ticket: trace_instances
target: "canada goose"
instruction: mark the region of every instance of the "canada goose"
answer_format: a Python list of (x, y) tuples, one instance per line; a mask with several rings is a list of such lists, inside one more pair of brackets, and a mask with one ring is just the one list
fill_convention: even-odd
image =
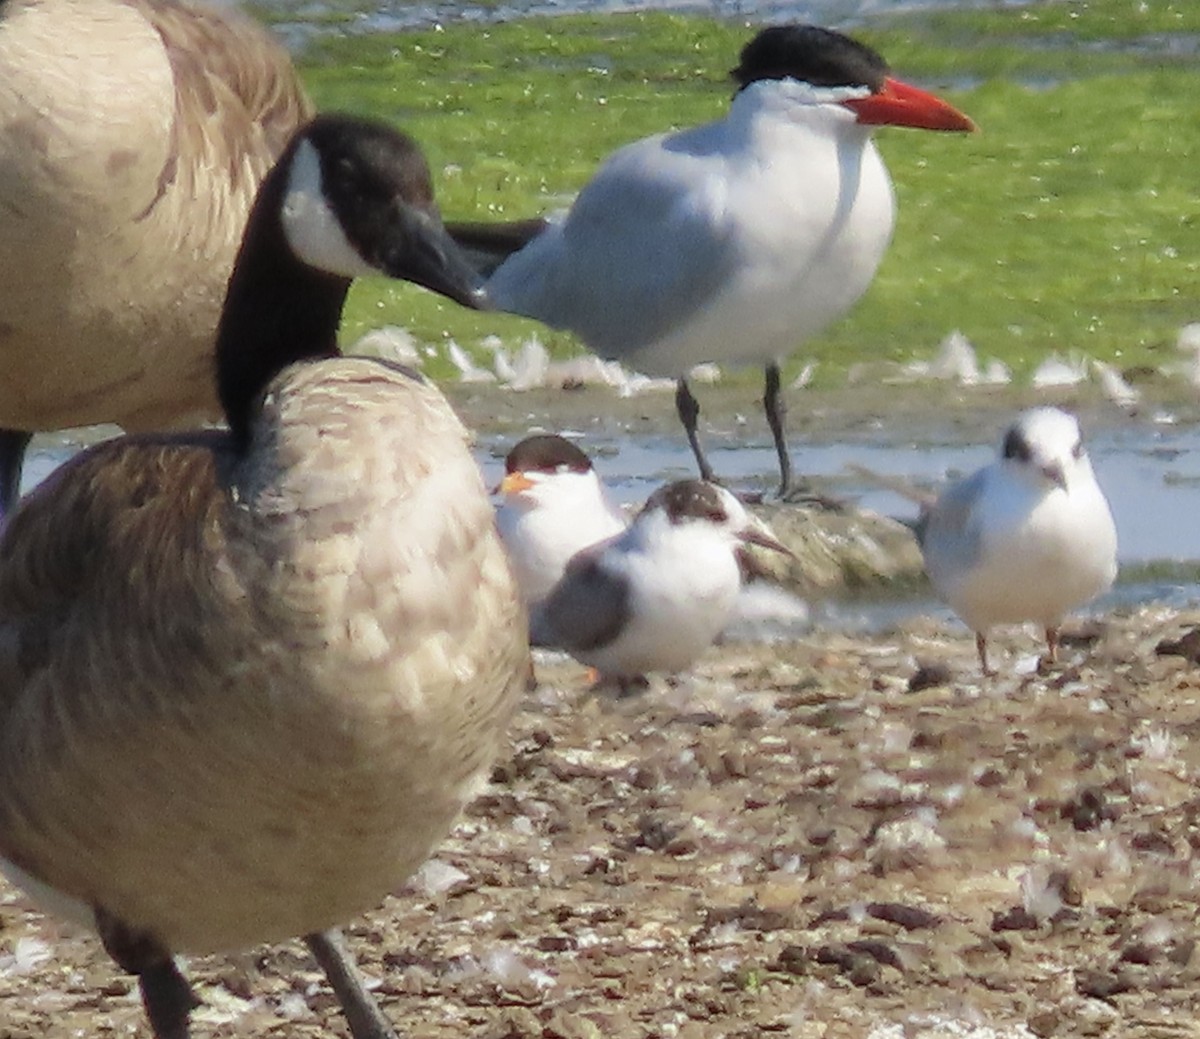
[(220, 416), (212, 378), (213, 342), (226, 284), (256, 186), (297, 127), (313, 113), (286, 51), (259, 26), (231, 9), (219, 10), (186, 0), (4, 0), (0, 5), (0, 372), (0, 510), (8, 511), (18, 495), (23, 456), (32, 432), (109, 422), (137, 432)]
[(604, 675), (624, 682), (654, 671), (675, 672), (688, 668), (714, 641), (731, 616), (742, 584), (737, 550), (749, 542), (790, 554), (789, 550), (755, 523), (738, 500), (723, 487), (697, 480), (682, 480), (655, 490), (625, 532), (575, 554), (555, 588), (531, 612), (531, 634), (535, 644), (561, 648)]
[(703, 479), (714, 478), (697, 436), (698, 407), (685, 376), (702, 361), (766, 365), (765, 409), (780, 464), (782, 496), (792, 491), (780, 382), (780, 360), (849, 310), (871, 283), (891, 236), (895, 211), (891, 181), (871, 137), (879, 124), (961, 132), (974, 128), (972, 122), (941, 99), (893, 78), (881, 55), (840, 33), (808, 25), (775, 25), (762, 30), (743, 48), (739, 65), (731, 73), (738, 89), (726, 116), (714, 123), (635, 141), (610, 156), (560, 220), (502, 225), (457, 225), (449, 230), (491, 274), (486, 287), (496, 309), (524, 315), (575, 333), (598, 355), (623, 361), (648, 374), (677, 377), (676, 405)]
[(378, 1039), (393, 1034), (338, 954), (332, 926), (378, 902), (422, 861), (451, 824), (499, 747), (529, 662), (524, 616), (465, 431), (439, 392), (409, 369), (376, 360), (338, 357), (334, 334), (351, 277), (369, 270), (411, 280), (468, 305), (481, 304), (473, 276), (438, 220), (427, 167), (415, 143), (386, 127), (342, 116), (320, 116), (298, 135), (261, 186), (234, 269), (216, 341), (219, 394), (230, 430), (127, 435), (79, 453), (18, 504), (0, 538), (0, 853), (11, 877), (95, 925), (113, 959), (136, 976), (157, 1039), (184, 1039), (192, 996), (171, 954), (227, 950), (304, 934), (338, 992), (356, 1039)]
[(625, 515), (610, 499), (588, 456), (576, 445), (556, 434), (537, 434), (524, 438), (510, 450), (505, 460), (505, 474), (498, 488), (501, 498), (496, 510), (497, 525), (525, 603), (531, 606), (544, 598), (560, 579), (569, 560), (581, 550), (622, 532), (629, 523)]
[(934, 501), (925, 503), (916, 528), (928, 575), (936, 591), (976, 634), (977, 656), (984, 674), (992, 674), (987, 655), (987, 635), (995, 624), (1035, 621), (1044, 629), (1050, 661), (1056, 660), (1059, 628), (1067, 613), (1108, 590), (1117, 574), (1117, 533), (1109, 504), (1096, 479), (1075, 416), (1055, 407), (1038, 407), (1022, 412), (1006, 433), (997, 460), (948, 485)]

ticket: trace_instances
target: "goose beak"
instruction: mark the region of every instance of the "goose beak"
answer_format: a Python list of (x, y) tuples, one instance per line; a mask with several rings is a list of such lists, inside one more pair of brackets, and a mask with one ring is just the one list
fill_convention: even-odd
[(481, 277), (439, 221), (424, 214), (413, 213), (407, 224), (403, 245), (397, 248), (384, 269), (387, 274), (414, 282), (472, 309), (483, 310), (490, 309), (490, 301), (483, 287)]
[(881, 90), (867, 97), (846, 100), (841, 103), (856, 113), (858, 123), (866, 125), (889, 125), (943, 131), (972, 132), (977, 128), (973, 121), (946, 102), (932, 94), (892, 77), (887, 77)]

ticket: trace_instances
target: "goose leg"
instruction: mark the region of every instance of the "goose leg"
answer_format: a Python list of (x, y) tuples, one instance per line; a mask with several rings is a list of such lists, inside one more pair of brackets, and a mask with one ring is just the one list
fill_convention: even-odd
[(25, 430), (0, 429), (0, 519), (9, 514), (19, 499), (20, 483), (25, 453), (33, 434)]
[(95, 915), (100, 937), (107, 952), (122, 969), (137, 976), (144, 1006), (155, 1039), (188, 1039), (190, 1011), (199, 1004), (192, 989), (175, 964), (171, 955), (150, 936), (127, 927), (101, 909), (97, 909)]
[(771, 363), (765, 367), (764, 394), (764, 409), (767, 421), (772, 434), (778, 459), (781, 479), (779, 494), (781, 499), (787, 499), (792, 489), (792, 474), (790, 458), (785, 439), (785, 421), (787, 409), (781, 391), (781, 373), (778, 363)]
[(145, 1009), (156, 1039), (188, 1039), (190, 1012), (198, 1003), (193, 991), (172, 960), (167, 960), (145, 969), (139, 974), (139, 984)]
[(697, 423), (700, 410), (699, 405), (692, 393), (685, 378), (678, 378), (675, 399), (678, 415), (684, 427), (690, 445), (697, 463), (701, 480), (716, 482), (713, 471), (706, 458), (700, 444), (697, 429)]
[(305, 941), (324, 972), (341, 1005), (353, 1039), (398, 1039), (397, 1035), (366, 988), (362, 976), (345, 946), (343, 937), (336, 928), (307, 935)]
[(1059, 635), (1059, 630), (1057, 626), (1051, 627), (1049, 626), (1045, 628), (1045, 637), (1047, 645), (1048, 655), (1048, 661), (1051, 663), (1057, 663), (1058, 657)]

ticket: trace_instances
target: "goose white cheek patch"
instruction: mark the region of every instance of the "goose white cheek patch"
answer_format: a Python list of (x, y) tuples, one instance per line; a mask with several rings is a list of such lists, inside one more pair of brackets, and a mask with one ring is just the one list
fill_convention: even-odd
[(380, 273), (366, 262), (348, 240), (338, 220), (326, 201), (323, 189), (320, 160), (315, 147), (307, 140), (300, 143), (293, 156), (281, 213), (281, 222), (289, 247), (298, 258), (312, 267), (349, 278)]

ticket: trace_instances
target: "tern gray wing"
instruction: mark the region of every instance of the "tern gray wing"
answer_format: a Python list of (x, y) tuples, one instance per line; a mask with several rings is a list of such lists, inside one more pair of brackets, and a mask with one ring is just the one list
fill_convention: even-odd
[(629, 617), (629, 586), (626, 579), (605, 569), (601, 553), (588, 549), (579, 553), (571, 560), (558, 584), (532, 611), (530, 630), (533, 645), (559, 648), (573, 654), (598, 649), (614, 641), (625, 627)]
[(704, 160), (664, 146), (663, 138), (637, 142), (616, 154), (579, 195), (563, 223), (553, 225), (499, 267), (486, 285), (495, 306), (576, 333), (596, 354), (618, 359), (647, 347), (703, 309), (727, 280), (739, 261), (737, 246), (722, 219), (723, 208), (709, 196), (714, 180), (697, 174)]

